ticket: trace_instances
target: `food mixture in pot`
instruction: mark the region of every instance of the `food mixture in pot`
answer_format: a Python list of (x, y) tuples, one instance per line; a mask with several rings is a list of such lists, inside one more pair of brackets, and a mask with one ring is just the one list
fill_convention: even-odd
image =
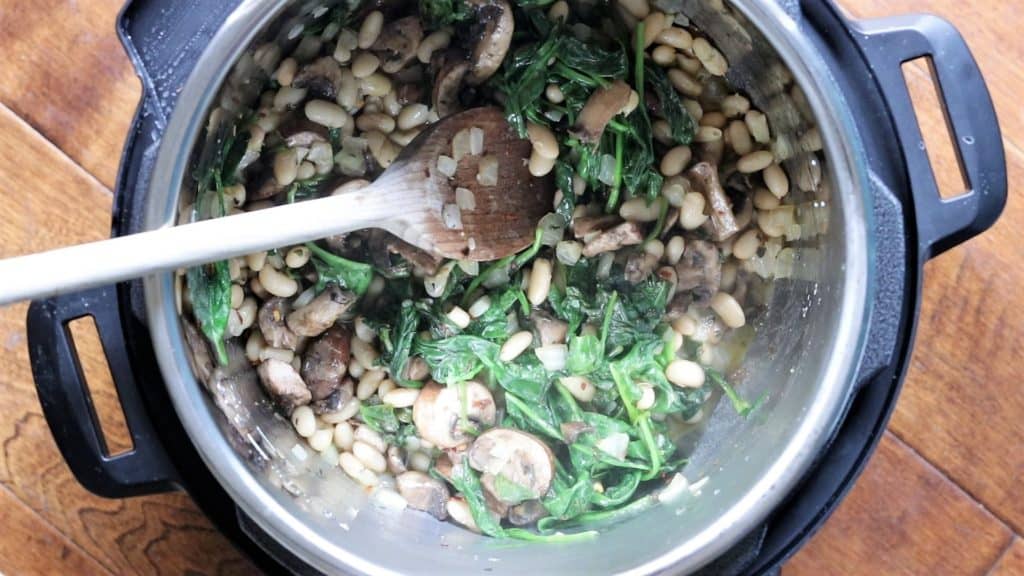
[[(204, 383), (228, 360), (226, 341), (237, 338), (268, 396), (306, 444), (368, 490), (388, 493), (391, 501), (491, 536), (544, 540), (589, 537), (591, 529), (655, 505), (666, 488), (686, 485), (677, 471), (687, 462), (676, 441), (705, 418), (709, 402), (723, 392), (742, 415), (756, 408), (728, 384), (754, 334), (752, 322), (763, 311), (774, 279), (791, 276), (796, 252), (790, 243), (817, 233), (812, 206), (796, 204), (790, 190), (814, 190), (822, 177), (814, 159), (792, 180), (779, 162), (787, 157), (762, 112), (725, 80), (730, 62), (684, 15), (663, 12), (644, 1), (422, 0), (412, 3), (325, 6), (242, 58), (209, 121), (206, 144), (196, 161), (194, 202), (181, 211), (185, 218), (202, 219), (309, 199), (366, 185), (388, 167), (425, 126), (459, 110), (486, 105), (503, 107), (513, 128), (533, 143), (528, 169), (538, 178), (554, 178), (559, 189), (549, 213), (538, 224), (534, 244), (518, 254), (490, 262), (442, 260), (380, 230), (366, 230), (181, 271), (176, 281), (186, 336)], [(471, 128), (454, 136), (449, 154), (436, 159), (439, 172), (452, 175), (463, 157), (483, 154), (488, 134)], [(475, 207), (472, 192), (459, 190), (451, 219)], [(482, 186), (502, 186), (482, 159), (477, 179)], [(813, 129), (799, 143), (806, 152), (822, 149)]]

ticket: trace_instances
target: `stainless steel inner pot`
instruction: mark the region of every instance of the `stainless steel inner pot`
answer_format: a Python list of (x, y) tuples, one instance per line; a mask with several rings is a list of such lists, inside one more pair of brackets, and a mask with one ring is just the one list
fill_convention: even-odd
[[(698, 488), (604, 531), (598, 539), (574, 544), (536, 544), (488, 539), (414, 511), (396, 512), (378, 507), (335, 466), (323, 465), (314, 454), (303, 461), (291, 448), (300, 441), (286, 421), (273, 412), (254, 381), (240, 381), (219, 392), (216, 404), (192, 374), (174, 302), (174, 275), (148, 277), (144, 283), (150, 329), (159, 364), (177, 414), (204, 461), (236, 503), (270, 535), (310, 565), (327, 573), (446, 573), (487, 571), (494, 574), (550, 573), (571, 574), (689, 572), (711, 561), (760, 523), (793, 487), (827, 442), (845, 410), (855, 367), (864, 345), (863, 324), (869, 314), (873, 246), (862, 154), (847, 106), (818, 53), (798, 32), (788, 12), (794, 5), (763, 0), (666, 0), (712, 38), (732, 64), (728, 79), (751, 96), (757, 106), (768, 112), (772, 128), (781, 138), (775, 154), (786, 157), (790, 172), (807, 169), (807, 158), (796, 143), (809, 128), (817, 126), (824, 144), (821, 184), (801, 200), (819, 203), (821, 217), (812, 222), (822, 233), (801, 241), (792, 278), (778, 281), (743, 366), (739, 389), (750, 398), (768, 392), (764, 405), (747, 419), (739, 418), (727, 403), (719, 403), (682, 474)], [(246, 87), (245, 71), (259, 42), (287, 37), (318, 3), (277, 0), (250, 0), (243, 3), (215, 35), (182, 90), (155, 163), (145, 223), (148, 229), (174, 225), (180, 204), (188, 200), (191, 164), (210, 111)]]

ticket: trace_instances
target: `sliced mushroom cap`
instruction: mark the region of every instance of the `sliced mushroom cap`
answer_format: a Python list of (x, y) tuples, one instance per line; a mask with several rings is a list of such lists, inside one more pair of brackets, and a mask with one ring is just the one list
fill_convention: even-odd
[(315, 341), (305, 353), (302, 365), (301, 374), (311, 392), (314, 401), (319, 401), (326, 398), (339, 388), (347, 371), (347, 367), (350, 357), (350, 347), (351, 335), (349, 331), (339, 326), (333, 326)]
[(389, 233), (386, 243), (387, 251), (400, 255), (424, 276), (432, 276), (437, 273), (438, 269), (442, 263), (443, 259), (421, 249)]
[(303, 340), (287, 326), (286, 318), (291, 311), (290, 302), (283, 298), (275, 297), (266, 301), (259, 310), (257, 317), (260, 330), (269, 347), (296, 350)]
[(507, 428), (494, 428), (480, 435), (473, 443), (468, 452), (470, 466), (481, 472), (481, 482), (499, 501), (511, 506), (527, 500), (540, 498), (547, 493), (554, 475), (554, 455), (545, 443), (529, 433)]
[(378, 39), (371, 49), (381, 60), (381, 69), (388, 74), (393, 74), (400, 70), (416, 56), (417, 50), (423, 38), (423, 29), (418, 16), (408, 16), (393, 21), (386, 25), (382, 30)]
[(703, 240), (692, 240), (687, 244), (682, 257), (676, 266), (677, 280), (677, 291), (676, 296), (673, 300), (673, 308), (679, 308), (683, 303), (689, 297), (697, 306), (706, 307), (709, 303), (711, 298), (719, 289), (721, 281), (721, 261), (718, 248), (710, 242)]
[(313, 397), (298, 373), (290, 363), (275, 359), (269, 359), (262, 362), (257, 370), (260, 381), (264, 389), (274, 402), (287, 412), (291, 412), (297, 406), (308, 404)]
[(732, 205), (719, 180), (717, 166), (707, 162), (700, 162), (688, 171), (686, 176), (694, 190), (699, 191), (704, 195), (710, 210), (710, 222), (713, 238), (717, 241), (725, 240), (735, 234), (739, 229), (733, 212)]
[(468, 0), (476, 9), (472, 38), (475, 38), (471, 57), (472, 69), (467, 81), (470, 85), (480, 85), (490, 78), (499, 68), (508, 52), (513, 36), (515, 23), (511, 6), (506, 0)]
[[(493, 397), (486, 387), (476, 381), (468, 381), (460, 385), (443, 386), (431, 381), (422, 389), (413, 406), (413, 419), (420, 437), (441, 448), (451, 448), (468, 443), (480, 428), (493, 425), (496, 418), (496, 409)], [(466, 423), (462, 422), (460, 416), (463, 412), (464, 405)], [(465, 405), (459, 390), (465, 390)], [(463, 425), (467, 426), (470, 430), (464, 430)]]
[(560, 430), (563, 436), (564, 441), (568, 444), (575, 443), (578, 438), (582, 435), (593, 431), (593, 427), (589, 424), (582, 422), (572, 421), (574, 422), (563, 422), (560, 426)]
[(565, 343), (568, 329), (568, 325), (565, 321), (561, 320), (542, 310), (538, 309), (531, 314), (531, 319), (539, 340), (542, 346)]
[(549, 515), (549, 513), (540, 500), (528, 500), (510, 508), (507, 516), (510, 523), (517, 526), (528, 526)]
[(439, 69), (435, 77), (432, 94), (432, 104), (439, 117), (443, 118), (463, 110), (459, 97), (462, 86), (470, 70), (470, 64), (466, 60), (454, 59), (448, 59)]
[(444, 483), (421, 472), (415, 471), (407, 471), (396, 476), (395, 480), (398, 491), (411, 508), (424, 511), (443, 521), (447, 516), (446, 504), (450, 496), (448, 489)]
[(356, 302), (357, 298), (354, 293), (341, 289), (337, 284), (329, 284), (324, 291), (305, 306), (290, 313), (287, 317), (287, 326), (291, 331), (300, 336), (313, 337), (318, 336), (324, 332), (332, 325)]
[(307, 88), (311, 97), (334, 101), (341, 86), (342, 78), (341, 68), (332, 56), (324, 56), (303, 67), (296, 75), (291, 85), (296, 88)]
[(599, 141), (607, 124), (628, 106), (632, 90), (629, 85), (619, 80), (607, 86), (599, 88), (592, 93), (580, 113), (573, 131), (583, 141), (589, 143), (595, 143)]
[(582, 255), (589, 258), (601, 253), (617, 250), (625, 246), (638, 245), (643, 241), (644, 235), (641, 226), (634, 222), (624, 222), (601, 233), (596, 237), (585, 243), (582, 251)]

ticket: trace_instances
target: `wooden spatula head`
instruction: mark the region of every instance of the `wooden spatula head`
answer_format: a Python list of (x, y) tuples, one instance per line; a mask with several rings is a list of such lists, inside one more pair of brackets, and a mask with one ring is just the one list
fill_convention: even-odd
[[(475, 108), (446, 118), (427, 128), (411, 142), (378, 181), (394, 192), (395, 213), (386, 226), (388, 230), (414, 245), (448, 258), (480, 261), (497, 259), (524, 249), (533, 242), (539, 219), (553, 210), (554, 182), (552, 176), (536, 177), (529, 172), (528, 163), (532, 148), (528, 140), (519, 138), (507, 122), (501, 110), (496, 108)], [(484, 136), (481, 154), (467, 154), (459, 158), (453, 176), (448, 176), (438, 168), (438, 157), (454, 158), (453, 141), (461, 131), (479, 127)], [(487, 163), (497, 159), (497, 178), (495, 184), (480, 181), (481, 162)], [(457, 198), (458, 188), (469, 190), (463, 193)], [(458, 138), (469, 138), (467, 133)]]

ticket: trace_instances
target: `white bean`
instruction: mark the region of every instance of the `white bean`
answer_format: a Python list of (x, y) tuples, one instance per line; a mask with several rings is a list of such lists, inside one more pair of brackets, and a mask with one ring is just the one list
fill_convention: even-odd
[(617, 0), (618, 4), (630, 15), (639, 20), (646, 18), (650, 12), (650, 8), (648, 0)]
[(451, 32), (443, 29), (433, 32), (422, 40), (417, 50), (417, 59), (424, 64), (429, 64), (433, 55), (436, 50), (447, 48), (451, 40)]
[(298, 62), (293, 58), (285, 58), (279, 65), (274, 75), (277, 81), (280, 86), (291, 86), (293, 80), (297, 70)]
[(753, 142), (748, 128), (745, 122), (741, 120), (733, 120), (727, 128), (727, 134), (729, 142), (735, 152), (741, 156), (748, 154), (753, 151)]
[(379, 72), (376, 72), (362, 79), (359, 84), (359, 88), (362, 93), (367, 96), (371, 96), (382, 97), (389, 93), (392, 89), (392, 82), (389, 77)]
[(354, 442), (354, 431), (352, 425), (346, 421), (337, 423), (334, 427), (333, 438), (335, 446), (342, 450), (350, 450), (352, 445)]
[(564, 94), (557, 84), (548, 84), (545, 90), (545, 96), (549, 102), (557, 104), (564, 102), (565, 98)]
[(745, 315), (740, 305), (734, 297), (725, 292), (718, 292), (711, 298), (710, 305), (712, 309), (722, 320), (724, 324), (730, 328), (737, 328), (742, 327), (745, 323)]
[(699, 97), (703, 91), (703, 85), (686, 72), (681, 69), (673, 68), (668, 70), (667, 74), (670, 81), (678, 92), (686, 96), (693, 98)]
[(297, 433), (304, 438), (310, 438), (316, 431), (316, 418), (312, 409), (307, 404), (294, 409), (291, 415), (291, 421)]
[(770, 141), (770, 132), (765, 114), (756, 110), (750, 110), (744, 115), (744, 120), (751, 135), (755, 141), (761, 144), (768, 144)]
[(343, 452), (339, 457), (339, 464), (344, 472), (354, 479), (359, 480), (360, 474), (366, 470), (365, 466), (350, 452)]
[(429, 117), (429, 109), (425, 104), (417, 103), (413, 103), (404, 107), (398, 115), (397, 120), (397, 124), (399, 129), (404, 131), (419, 127), (427, 122)]
[(681, 145), (668, 150), (662, 158), (660, 164), (660, 170), (663, 175), (667, 177), (675, 176), (681, 173), (689, 163), (692, 157), (692, 152), (689, 146)]
[(683, 199), (682, 205), (680, 208), (679, 225), (686, 230), (693, 230), (699, 228), (706, 221), (708, 217), (704, 212), (706, 201), (702, 193), (696, 192), (689, 192)]
[(357, 47), (364, 50), (371, 48), (378, 38), (382, 29), (384, 18), (381, 12), (375, 10), (368, 14), (364, 19), (359, 30), (357, 38)]
[(672, 322), (672, 329), (682, 336), (691, 336), (696, 333), (697, 325), (693, 318), (687, 315), (684, 315)]
[(552, 268), (550, 260), (542, 258), (537, 258), (534, 262), (530, 273), (530, 277), (526, 292), (527, 299), (535, 306), (539, 306), (546, 301), (550, 290), (552, 275)]
[(295, 357), (295, 352), (289, 349), (266, 347), (261, 349), (259, 359), (261, 362), (266, 360), (273, 359), (290, 364)]
[(285, 259), (285, 263), (287, 267), (294, 269), (300, 268), (306, 264), (311, 258), (311, 251), (305, 246), (297, 246), (290, 249), (286, 254)]
[(724, 56), (704, 38), (696, 38), (693, 42), (693, 53), (709, 73), (716, 76), (724, 76), (728, 69), (728, 64)]
[(352, 60), (351, 69), (354, 76), (358, 79), (365, 78), (377, 71), (380, 65), (380, 61), (378, 57), (371, 52), (361, 52)]
[(266, 341), (259, 330), (253, 330), (250, 333), (245, 346), (245, 353), (248, 360), (254, 364), (259, 362), (261, 353), (266, 346)]
[(309, 444), (316, 452), (323, 452), (332, 446), (333, 436), (333, 428), (317, 429), (308, 439)]
[(527, 125), (527, 134), (535, 152), (544, 158), (552, 160), (557, 159), (559, 154), (559, 148), (558, 143), (551, 129), (546, 126), (529, 122)]
[(293, 108), (299, 104), (306, 96), (308, 90), (287, 86), (283, 86), (276, 93), (273, 100), (273, 108), (278, 111), (281, 111)]
[(298, 290), (298, 283), (289, 276), (269, 266), (265, 266), (259, 272), (258, 277), (260, 284), (266, 291), (275, 296), (285, 298), (293, 296)]
[(356, 440), (352, 446), (352, 453), (366, 468), (378, 473), (386, 472), (387, 467), (386, 460), (381, 452), (378, 451), (373, 447), (361, 441)]
[(559, 241), (556, 245), (556, 256), (558, 260), (564, 264), (571, 266), (576, 264), (580, 259), (582, 255), (582, 244), (575, 241)]
[(250, 254), (245, 257), (246, 263), (249, 269), (255, 272), (259, 272), (263, 267), (267, 257), (267, 251), (255, 253)]
[(377, 395), (382, 398), (387, 394), (397, 388), (397, 384), (393, 380), (389, 379), (384, 379), (380, 384), (377, 389)]
[(642, 383), (639, 387), (641, 391), (641, 396), (636, 405), (636, 408), (640, 410), (647, 410), (654, 406), (656, 398), (654, 389), (650, 384)]
[(649, 14), (644, 20), (644, 31), (643, 46), (646, 48), (650, 46), (666, 27), (671, 25), (671, 19), (667, 17), (664, 13), (657, 11)]
[(359, 130), (364, 132), (377, 131), (384, 134), (388, 134), (394, 131), (396, 124), (395, 120), (390, 116), (384, 113), (379, 112), (377, 113), (363, 113), (357, 117), (355, 122), (356, 126)]
[(750, 229), (738, 237), (734, 242), (732, 248), (732, 255), (741, 260), (748, 260), (756, 254), (760, 244), (757, 229)]
[(725, 128), (727, 118), (722, 112), (716, 111), (705, 113), (702, 117), (699, 124), (702, 126), (709, 126), (721, 129)]
[(409, 454), (407, 459), (408, 461), (408, 467), (414, 470), (425, 472), (429, 470), (431, 464), (431, 460), (429, 456), (422, 452), (417, 451)]
[(665, 368), (665, 375), (668, 380), (675, 385), (681, 387), (699, 388), (704, 384), (705, 378), (704, 369), (697, 363), (689, 360), (681, 359), (675, 359)]
[(379, 356), (379, 353), (371, 343), (355, 338), (350, 345), (352, 356), (365, 368), (370, 369), (374, 367)]
[(363, 442), (373, 447), (379, 452), (383, 454), (387, 447), (387, 442), (377, 432), (365, 425), (361, 425), (356, 429), (354, 437), (355, 439)]
[(480, 297), (471, 304), (468, 310), (469, 315), (473, 318), (477, 318), (483, 315), (491, 306), (492, 302), (489, 296), (485, 295)]
[(532, 343), (533, 339), (533, 334), (529, 331), (521, 331), (512, 335), (501, 347), (499, 353), (499, 359), (503, 362), (510, 362), (516, 358), (528, 349)]
[(231, 287), (231, 308), (236, 309), (240, 307), (244, 299), (244, 290), (241, 286), (237, 284), (233, 284)]
[(277, 153), (273, 162), (273, 171), (275, 179), (280, 186), (288, 186), (296, 179), (299, 162), (297, 152), (293, 149), (286, 149)]
[(681, 258), (685, 248), (685, 239), (681, 236), (673, 236), (668, 242), (665, 247), (664, 257), (666, 262), (671, 265), (677, 264)]
[(552, 159), (546, 158), (540, 154), (534, 149), (530, 155), (528, 167), (531, 174), (536, 177), (542, 177), (547, 175), (554, 167), (556, 160)]
[(596, 387), (586, 378), (579, 376), (567, 376), (559, 379), (560, 383), (580, 402), (588, 402), (592, 401), (596, 394)]
[(660, 44), (668, 46), (680, 51), (692, 49), (693, 37), (688, 31), (682, 28), (672, 26), (661, 31), (656, 40)]
[(780, 205), (780, 200), (766, 188), (760, 187), (755, 190), (753, 197), (753, 203), (755, 208), (759, 210), (766, 211), (774, 210), (776, 208)]
[(310, 100), (305, 107), (305, 116), (311, 121), (329, 128), (341, 128), (350, 122), (350, 118), (347, 112), (340, 106), (334, 103), (323, 100)]
[(626, 201), (620, 206), (619, 215), (624, 219), (631, 222), (653, 222), (657, 220), (665, 203), (665, 199), (660, 197), (649, 203), (645, 197), (637, 197)]
[(783, 168), (778, 164), (773, 163), (763, 170), (762, 175), (765, 184), (771, 193), (777, 198), (782, 198), (786, 196), (789, 190), (789, 180), (787, 175)]
[(694, 137), (694, 141), (700, 143), (705, 143), (716, 142), (722, 139), (723, 135), (722, 129), (711, 126), (699, 126), (697, 131)]
[(390, 405), (396, 408), (404, 408), (413, 406), (419, 394), (419, 389), (411, 388), (397, 388), (382, 396), (383, 403)]
[(723, 114), (730, 118), (734, 118), (746, 114), (750, 108), (750, 103), (747, 98), (739, 94), (733, 94), (726, 97), (722, 100), (721, 107)]
[(771, 152), (766, 150), (759, 150), (761, 151), (752, 152), (740, 158), (736, 164), (736, 169), (742, 173), (754, 173), (763, 170), (772, 164), (774, 158)]
[(660, 45), (653, 50), (651, 56), (654, 62), (662, 66), (670, 66), (675, 62), (676, 56), (675, 50), (672, 46), (664, 45)]
[(564, 0), (559, 0), (553, 3), (549, 9), (547, 15), (548, 19), (553, 22), (564, 21), (568, 20), (569, 10), (569, 4)]
[[(360, 379), (356, 388), (356, 397), (361, 400), (365, 400), (371, 397), (377, 390), (380, 384), (385, 379), (385, 373), (383, 370), (375, 369), (373, 370), (367, 370)], [(354, 339), (352, 343), (354, 344)]]

